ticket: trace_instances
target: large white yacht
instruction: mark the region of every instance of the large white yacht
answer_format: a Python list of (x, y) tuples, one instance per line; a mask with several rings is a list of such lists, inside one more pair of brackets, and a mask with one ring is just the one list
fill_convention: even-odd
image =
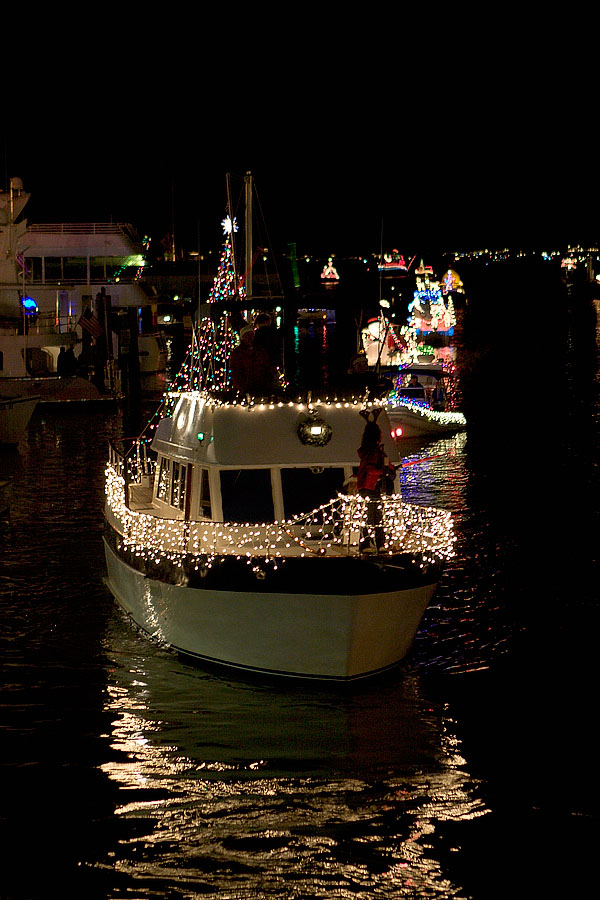
[(143, 374), (164, 371), (166, 364), (166, 345), (153, 326), (153, 299), (141, 278), (144, 260), (142, 242), (130, 225), (111, 223), (61, 223), (29, 224), (21, 215), (30, 198), (19, 178), (11, 178), (9, 191), (0, 192), (0, 376), (3, 393), (36, 393), (44, 400), (95, 399), (102, 394), (102, 386), (68, 372), (68, 379), (57, 380), (58, 359), (61, 347), (72, 348), (76, 356), (88, 360), (91, 375), (93, 351), (99, 337), (104, 342), (103, 363), (109, 369), (106, 382), (114, 380), (122, 332), (114, 327), (122, 314), (124, 324), (129, 310), (137, 311), (140, 370)]

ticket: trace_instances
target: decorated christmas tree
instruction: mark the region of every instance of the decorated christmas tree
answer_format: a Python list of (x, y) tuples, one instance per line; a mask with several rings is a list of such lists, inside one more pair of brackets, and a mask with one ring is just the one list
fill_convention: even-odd
[[(171, 385), (173, 391), (206, 389), (215, 391), (226, 390), (230, 385), (229, 357), (238, 340), (237, 336), (231, 325), (231, 317), (228, 312), (216, 316), (208, 314), (202, 315), (194, 331), (192, 345), (189, 349), (187, 359)], [(208, 298), (208, 305), (233, 301), (237, 302), (245, 300), (245, 291), (236, 272), (234, 259), (233, 234), (237, 229), (236, 222), (227, 216), (222, 222), (225, 238), (217, 272)]]

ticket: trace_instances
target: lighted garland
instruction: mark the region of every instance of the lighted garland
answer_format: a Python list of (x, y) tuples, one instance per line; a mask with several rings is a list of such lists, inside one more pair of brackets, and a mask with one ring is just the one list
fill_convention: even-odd
[(231, 556), (245, 560), (254, 567), (267, 563), (277, 565), (290, 556), (325, 555), (345, 556), (359, 554), (361, 541), (367, 533), (374, 537), (374, 527), (367, 522), (368, 502), (377, 502), (380, 509), (385, 538), (382, 554), (413, 553), (417, 564), (439, 563), (452, 557), (454, 540), (452, 515), (446, 511), (404, 503), (399, 495), (382, 498), (378, 501), (368, 501), (359, 495), (341, 495), (307, 514), (282, 522), (255, 524), (190, 521), (160, 517), (132, 510), (125, 504), (125, 478), (110, 462), (106, 469), (106, 491), (107, 505), (126, 550), (148, 563), (158, 565), (166, 559), (178, 569), (186, 560), (196, 569), (209, 568), (220, 558)]
[(444, 411), (432, 409), (429, 405), (424, 402), (407, 398), (398, 397), (390, 401), (389, 408), (392, 412), (395, 408), (405, 408), (420, 415), (429, 420), (444, 425), (449, 425), (466, 426), (466, 419), (463, 413), (456, 411)]

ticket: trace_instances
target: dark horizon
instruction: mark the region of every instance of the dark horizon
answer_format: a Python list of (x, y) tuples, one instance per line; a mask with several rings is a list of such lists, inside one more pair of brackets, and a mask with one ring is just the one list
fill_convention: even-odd
[[(252, 172), (257, 197), (256, 218), (263, 221), (269, 245), (281, 249), (294, 242), (299, 254), (349, 256), (385, 251), (450, 252), (484, 249), (551, 249), (577, 244), (596, 244), (600, 239), (594, 192), (595, 148), (582, 132), (578, 139), (569, 128), (551, 129), (550, 102), (527, 105), (526, 98), (503, 109), (469, 109), (447, 132), (431, 122), (401, 119), (382, 136), (375, 120), (340, 114), (334, 127), (321, 125), (315, 112), (303, 118), (277, 118), (277, 134), (255, 124), (233, 143), (215, 138), (201, 121), (197, 137), (168, 125), (142, 129), (135, 123), (117, 118), (107, 126), (85, 128), (75, 120), (70, 131), (47, 123), (35, 140), (23, 141), (17, 133), (4, 135), (4, 189), (12, 177), (19, 177), (32, 197), (24, 213), (30, 222), (75, 221), (112, 221), (132, 224), (141, 235), (150, 235), (155, 248), (166, 235), (174, 232), (176, 246), (184, 251), (218, 249), (222, 242), (221, 222), (227, 209), (226, 176), (230, 172), (234, 205), (242, 195), (244, 172)], [(267, 240), (259, 231), (256, 242)]]

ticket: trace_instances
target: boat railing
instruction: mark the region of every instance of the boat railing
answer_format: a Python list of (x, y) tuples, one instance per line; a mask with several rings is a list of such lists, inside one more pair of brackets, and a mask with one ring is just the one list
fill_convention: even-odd
[(132, 244), (141, 245), (141, 239), (131, 224), (123, 223), (40, 223), (28, 225), (28, 234), (51, 234), (72, 235), (77, 234), (106, 236), (107, 235), (125, 235)]
[(126, 488), (124, 496), (129, 499), (130, 486), (135, 485), (149, 486), (153, 481), (156, 465), (156, 452), (152, 450), (148, 441), (131, 438), (118, 439), (114, 439), (109, 442), (109, 464), (122, 479)]
[[(155, 561), (165, 557), (182, 562), (184, 558), (198, 567), (217, 557), (233, 555), (251, 562), (258, 558), (274, 561), (295, 556), (358, 556), (369, 547), (377, 547), (380, 554), (421, 553), (424, 560), (438, 561), (451, 556), (454, 538), (451, 514), (442, 510), (405, 503), (399, 494), (370, 501), (358, 495), (342, 495), (312, 511), (289, 520), (261, 523), (228, 523), (203, 520), (173, 519), (130, 508), (128, 504), (130, 478), (125, 459), (117, 454), (106, 468), (106, 495), (108, 507), (125, 544), (142, 556)], [(135, 464), (142, 472), (145, 462), (141, 457)]]
[(74, 334), (78, 323), (76, 315), (66, 315), (60, 316), (53, 313), (40, 313), (25, 318), (25, 326), (22, 319), (13, 319), (9, 322), (4, 320), (0, 326), (5, 332), (9, 327), (15, 335), (26, 333), (30, 335), (41, 335)]

